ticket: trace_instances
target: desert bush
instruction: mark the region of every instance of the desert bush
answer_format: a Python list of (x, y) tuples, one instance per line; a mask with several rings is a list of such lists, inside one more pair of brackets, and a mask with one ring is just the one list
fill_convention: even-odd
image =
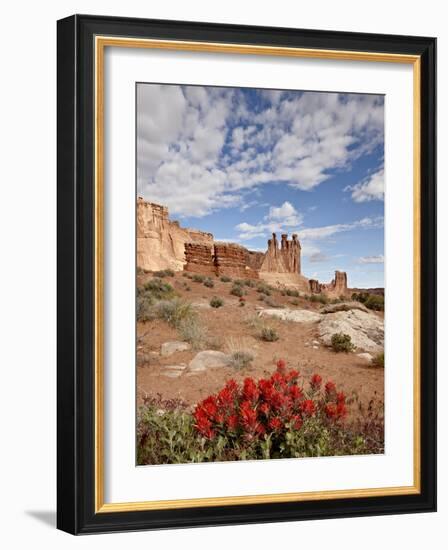
[(365, 303), (369, 297), (369, 293), (367, 292), (361, 292), (357, 293), (353, 293), (351, 297), (353, 301), (354, 300), (363, 303)]
[(372, 361), (372, 365), (376, 367), (379, 367), (384, 368), (384, 352), (382, 352), (375, 355)]
[(159, 278), (170, 277), (174, 277), (175, 273), (173, 270), (169, 269), (164, 269), (166, 270), (160, 270), (153, 273), (154, 276)]
[(137, 430), (138, 464), (159, 464), (256, 459), (269, 459), (384, 453), (384, 421), (381, 407), (372, 400), (366, 408), (360, 404), (358, 418), (355, 422), (347, 423), (348, 408), (352, 402), (330, 381), (323, 385), (321, 377), (316, 374), (306, 383), (296, 370), (287, 370), (284, 360), (279, 360), (274, 374), (269, 378), (257, 380), (247, 377), (241, 385), (230, 379), (218, 393), (211, 395), (196, 405), (191, 414), (182, 402), (178, 404), (147, 398), (143, 407), (139, 410)]
[(295, 306), (301, 305), (300, 304), (299, 300), (295, 299), (291, 300), (290, 303)]
[(241, 279), (236, 279), (233, 281), (233, 285), (240, 286), (244, 286), (244, 281)]
[(195, 315), (191, 317), (187, 317), (182, 320), (177, 327), (179, 335), (183, 340), (191, 344), (192, 348), (196, 350), (203, 348), (208, 342), (208, 333), (207, 329)]
[(384, 309), (384, 297), (380, 295), (378, 295), (370, 294), (366, 301), (365, 300), (364, 305), (368, 308), (372, 310), (379, 311), (383, 311)]
[(287, 296), (292, 297), (298, 298), (300, 296), (299, 291), (291, 289), (286, 289), (286, 291), (285, 291)]
[(229, 277), (224, 275), (220, 277), (220, 281), (225, 283), (232, 282), (232, 279)]
[(203, 285), (209, 288), (213, 288), (214, 287), (214, 283), (212, 279), (208, 277), (204, 280)]
[(250, 288), (254, 288), (256, 285), (255, 281), (251, 279), (245, 279), (243, 282), (244, 285)]
[(202, 283), (205, 281), (205, 276), (203, 275), (198, 274), (194, 274), (191, 279), (192, 279), (193, 282)]
[(234, 284), (230, 291), (230, 294), (238, 297), (242, 297), (245, 293), (244, 289), (241, 286), (234, 283)]
[(271, 295), (271, 288), (267, 285), (263, 284), (259, 284), (257, 288), (257, 292), (264, 295), (269, 296)]
[(211, 307), (216, 308), (222, 307), (224, 305), (224, 301), (220, 297), (214, 296), (213, 296), (210, 301), (209, 303)]
[(244, 297), (240, 297), (239, 300), (239, 305), (240, 307), (244, 307), (246, 302), (245, 298)]
[(143, 275), (149, 273), (149, 271), (148, 270), (143, 268), (139, 266), (137, 266), (136, 271), (137, 275)]
[(313, 294), (309, 296), (309, 301), (315, 303), (320, 303), (324, 305), (326, 305), (328, 302), (328, 298), (323, 294)]
[(285, 307), (283, 305), (278, 303), (270, 296), (265, 295), (261, 295), (260, 298), (261, 302), (262, 301), (268, 306), (272, 308), (281, 308)]
[(136, 307), (136, 316), (138, 321), (147, 321), (153, 318), (153, 307), (156, 302), (160, 300), (170, 300), (174, 298), (176, 294), (172, 286), (158, 278), (153, 278), (142, 286), (137, 288)]
[(254, 358), (253, 354), (247, 351), (242, 350), (238, 350), (231, 354), (230, 359), (230, 366), (236, 369), (241, 369), (249, 366)]
[(275, 328), (267, 326), (264, 326), (261, 330), (259, 336), (263, 341), (269, 342), (273, 342), (278, 340), (279, 338), (278, 334)]
[(350, 335), (342, 333), (337, 333), (332, 335), (331, 342), (332, 349), (336, 352), (343, 352), (347, 353), (353, 351), (355, 347), (352, 343)]
[(160, 300), (152, 306), (150, 313), (150, 319), (159, 319), (163, 320), (177, 329), (184, 320), (193, 321), (196, 317), (196, 313), (190, 303), (181, 300), (177, 298), (170, 300)]

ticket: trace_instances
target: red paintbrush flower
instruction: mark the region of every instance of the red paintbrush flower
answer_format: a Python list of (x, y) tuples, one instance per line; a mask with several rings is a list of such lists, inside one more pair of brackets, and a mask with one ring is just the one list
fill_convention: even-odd
[(311, 377), (311, 381), (310, 383), (311, 387), (313, 390), (317, 390), (320, 389), (322, 382), (322, 378), (319, 374), (315, 374)]
[(314, 402), (310, 399), (309, 399), (302, 401), (301, 407), (302, 413), (307, 416), (312, 416), (315, 412), (315, 406)]

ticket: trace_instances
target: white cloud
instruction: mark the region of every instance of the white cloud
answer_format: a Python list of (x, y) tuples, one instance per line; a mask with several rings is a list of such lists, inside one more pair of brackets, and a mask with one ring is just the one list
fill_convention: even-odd
[(369, 218), (367, 217), (350, 223), (342, 224), (337, 224), (326, 226), (300, 229), (298, 233), (300, 239), (305, 239), (313, 240), (320, 239), (325, 239), (332, 236), (337, 233), (344, 232), (356, 229), (380, 228), (383, 227), (384, 220), (382, 216), (380, 216), (373, 218)]
[(351, 191), (351, 198), (356, 202), (365, 202), (373, 200), (377, 200), (384, 201), (384, 169), (382, 168), (361, 182), (353, 186), (347, 186), (344, 190)]
[(271, 206), (268, 213), (261, 222), (254, 224), (243, 222), (237, 225), (235, 229), (240, 232), (239, 239), (244, 240), (249, 240), (258, 237), (266, 237), (275, 232), (287, 232), (291, 227), (295, 228), (301, 224), (303, 220), (303, 216), (298, 212), (290, 202), (286, 201), (280, 206)]
[[(347, 170), (356, 158), (373, 150), (383, 139), (383, 99), (379, 96), (312, 92), (304, 93), (265, 90), (257, 92), (259, 99), (256, 109), (248, 100), (248, 96), (239, 89), (189, 86), (139, 84), (137, 91), (137, 175), (139, 194), (150, 200), (163, 201), (173, 213), (180, 215), (203, 216), (217, 209), (242, 203), (242, 194), (270, 182), (281, 182), (302, 190), (311, 190), (329, 178), (335, 170)], [(352, 198), (358, 202), (379, 196), (379, 181), (372, 176), (371, 180), (362, 182), (352, 189)], [(299, 222), (292, 217), (291, 224)]]
[(383, 264), (384, 262), (384, 255), (378, 255), (376, 256), (370, 256), (360, 257), (358, 261), (359, 263), (364, 264)]

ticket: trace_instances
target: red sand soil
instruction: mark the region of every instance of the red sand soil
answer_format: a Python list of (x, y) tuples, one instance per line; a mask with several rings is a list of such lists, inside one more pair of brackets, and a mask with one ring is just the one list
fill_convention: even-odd
[[(277, 329), (279, 340), (275, 342), (264, 342), (257, 338), (254, 330), (246, 320), (259, 314), (256, 307), (271, 307), (259, 300), (260, 295), (255, 288), (244, 287), (249, 292), (245, 297), (246, 305), (241, 308), (237, 297), (230, 295), (231, 283), (224, 283), (214, 277), (215, 288), (207, 288), (203, 284), (194, 282), (178, 273), (173, 277), (168, 277), (164, 280), (172, 284), (182, 299), (200, 305), (196, 308), (200, 319), (208, 328), (208, 334), (214, 345), (206, 349), (218, 349), (226, 353), (242, 348), (256, 356), (250, 366), (240, 370), (230, 367), (212, 368), (192, 376), (185, 372), (178, 378), (168, 378), (162, 374), (164, 365), (188, 364), (198, 351), (176, 352), (168, 357), (160, 357), (160, 346), (166, 341), (181, 340), (175, 328), (160, 320), (137, 323), (138, 346), (137, 387), (137, 400), (140, 405), (144, 396), (161, 394), (163, 399), (179, 398), (191, 405), (218, 391), (230, 377), (240, 381), (249, 376), (257, 379), (268, 376), (276, 369), (276, 362), (280, 357), (286, 360), (288, 367), (297, 369), (306, 379), (315, 373), (320, 374), (325, 382), (330, 379), (349, 397), (355, 392), (364, 404), (373, 398), (384, 400), (384, 369), (372, 367), (354, 353), (336, 353), (322, 345), (314, 350), (312, 341), (318, 339), (317, 324), (305, 324), (269, 319), (269, 324)], [(321, 306), (310, 302), (303, 298), (293, 298), (281, 295), (280, 291), (273, 291), (270, 299), (291, 309), (306, 309), (318, 311)], [(209, 307), (209, 301), (214, 295), (224, 299), (224, 306), (217, 309)], [(150, 274), (138, 275), (138, 285), (150, 279)], [(299, 305), (292, 305), (291, 300), (299, 301)], [(187, 292), (185, 285), (192, 289)]]

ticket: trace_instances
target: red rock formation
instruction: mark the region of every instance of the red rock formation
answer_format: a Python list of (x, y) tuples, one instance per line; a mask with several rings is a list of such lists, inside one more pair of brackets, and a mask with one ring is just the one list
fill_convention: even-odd
[(293, 234), (292, 241), (288, 241), (287, 234), (282, 234), (281, 239), (281, 245), (279, 249), (275, 232), (272, 238), (268, 240), (268, 248), (263, 262), (261, 266), (260, 271), (271, 273), (292, 273), (301, 274), (301, 246), (296, 234)]
[(137, 266), (150, 271), (155, 271), (169, 268), (176, 271), (182, 270), (185, 263), (184, 246), (186, 242), (193, 242), (207, 244), (213, 244), (213, 238), (212, 234), (180, 227), (178, 222), (169, 220), (168, 209), (163, 206), (145, 201), (139, 196), (137, 203), (136, 221), (137, 229)]
[(309, 282), (310, 291), (312, 294), (316, 294), (321, 292), (321, 285), (318, 280), (314, 279), (310, 279)]
[(184, 267), (185, 271), (193, 272), (208, 275), (215, 275), (215, 268), (213, 260), (212, 251), (213, 245), (196, 243), (185, 243), (185, 257), (186, 263)]
[[(326, 284), (319, 284), (320, 289), (319, 292), (322, 292), (329, 296), (336, 297), (345, 296), (347, 293), (347, 276), (346, 272), (335, 271), (335, 277), (330, 283)], [(311, 289), (311, 283), (310, 286)]]
[(236, 278), (258, 278), (258, 273), (247, 264), (247, 249), (239, 245), (231, 243), (215, 243), (214, 248), (214, 262), (217, 275), (227, 275)]

